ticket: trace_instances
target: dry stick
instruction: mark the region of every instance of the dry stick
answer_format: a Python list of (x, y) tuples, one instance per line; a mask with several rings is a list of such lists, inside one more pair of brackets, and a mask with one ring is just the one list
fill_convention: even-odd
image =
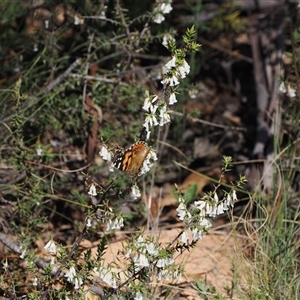
[(218, 44), (210, 42), (209, 41), (204, 39), (200, 37), (198, 37), (198, 41), (203, 44), (205, 44), (212, 48), (216, 49), (229, 55), (238, 59), (243, 60), (252, 64), (253, 64), (253, 59), (241, 54), (235, 52)]
[(176, 111), (171, 111), (172, 116), (173, 115), (180, 116), (180, 117), (185, 116), (189, 119), (194, 122), (200, 123), (211, 126), (215, 127), (220, 128), (231, 130), (242, 131), (247, 131), (247, 129), (243, 127), (230, 126), (218, 124), (203, 120), (196, 118), (193, 117), (188, 114), (181, 113)]
[(73, 69), (77, 67), (81, 63), (81, 59), (79, 58), (75, 60), (64, 73), (59, 76), (54, 80), (47, 86), (42, 90), (43, 93), (47, 93), (51, 91), (54, 87), (62, 82), (66, 78), (69, 76)]

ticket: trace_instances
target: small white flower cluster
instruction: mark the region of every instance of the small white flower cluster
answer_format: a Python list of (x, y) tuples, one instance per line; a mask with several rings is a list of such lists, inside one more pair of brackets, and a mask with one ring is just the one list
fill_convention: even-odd
[(144, 160), (142, 165), (137, 175), (138, 176), (144, 175), (144, 174), (148, 173), (154, 164), (154, 162), (158, 159), (156, 153), (154, 149), (150, 148), (149, 152), (145, 159)]
[(135, 183), (131, 188), (131, 195), (133, 199), (134, 200), (135, 200), (141, 197), (141, 193), (139, 188)]
[(57, 250), (55, 242), (51, 239), (50, 239), (46, 245), (44, 247), (45, 250), (49, 252), (52, 256), (51, 255), (50, 265), (54, 265), (55, 263), (55, 259), (57, 252)]
[(175, 38), (169, 33), (166, 33), (163, 37), (163, 43), (162, 41), (163, 46), (167, 47), (169, 43), (169, 41), (175, 42)]
[(181, 280), (182, 278), (182, 271), (181, 269), (174, 266), (172, 266), (172, 267), (164, 269), (160, 269), (157, 275), (157, 279), (158, 281), (165, 280)]
[(88, 195), (93, 196), (97, 196), (97, 194), (96, 187), (94, 183), (93, 182), (90, 186), (88, 193)]
[(57, 251), (57, 250), (55, 242), (51, 239), (50, 239), (46, 245), (44, 247), (45, 250), (49, 252), (51, 253), (49, 254), (56, 255)]
[(108, 221), (106, 223), (106, 230), (108, 231), (112, 230), (117, 229), (117, 230), (122, 228), (124, 225), (123, 220), (124, 222), (123, 217), (119, 216), (120, 217), (117, 217), (112, 220), (113, 219), (108, 219)]
[[(160, 126), (164, 126), (165, 124), (170, 122), (170, 113), (167, 108), (167, 106), (165, 102), (161, 103), (158, 102), (158, 96), (154, 95), (150, 96), (148, 91), (146, 91), (146, 97), (144, 103), (143, 108), (146, 112), (146, 116), (145, 121), (143, 125), (146, 129), (147, 133), (147, 139), (148, 139), (151, 133), (152, 126), (153, 127), (158, 125)], [(171, 105), (177, 102), (176, 97), (174, 92), (170, 94), (169, 99), (169, 105)]]
[(285, 94), (287, 94), (288, 97), (292, 98), (296, 97), (296, 90), (292, 88), (288, 83), (287, 86), (286, 86), (284, 82), (281, 82), (280, 86), (279, 87), (279, 91)]
[[(165, 85), (169, 88), (167, 93), (168, 97), (168, 102), (164, 100), (160, 100), (157, 95), (150, 95), (148, 90), (145, 93), (145, 98), (143, 108), (144, 111), (146, 111), (146, 116), (145, 121), (143, 125), (146, 129), (147, 133), (147, 140), (150, 136), (152, 127), (159, 125), (159, 126), (163, 126), (171, 121), (170, 112), (167, 107), (177, 103), (176, 95), (174, 87), (180, 84), (180, 79), (185, 78), (190, 71), (190, 66), (182, 56), (184, 56), (182, 53), (177, 55), (175, 54), (170, 61), (169, 60), (163, 68), (164, 79), (160, 82)], [(162, 44), (167, 45), (167, 38), (165, 38)]]
[(111, 151), (109, 151), (105, 145), (103, 145), (100, 150), (99, 154), (103, 159), (104, 160), (108, 161), (109, 162), (113, 161), (112, 160), (112, 155)]
[(154, 18), (153, 20), (154, 22), (159, 24), (163, 22), (165, 19), (164, 14), (167, 14), (171, 12), (173, 8), (172, 9), (172, 5), (171, 7), (172, 0), (163, 0), (165, 1), (159, 0), (159, 1), (157, 5), (154, 9), (153, 14), (154, 14)]
[[(213, 201), (205, 201), (203, 200), (195, 201), (191, 208), (187, 208), (183, 197), (178, 197), (179, 205), (177, 209), (179, 219), (185, 222), (190, 230), (192, 235), (192, 240), (202, 239), (208, 229), (212, 226), (211, 219), (218, 215), (222, 214), (229, 209), (234, 206), (234, 202), (238, 200), (234, 189), (231, 193), (228, 193), (226, 198), (221, 201), (220, 202), (216, 192), (214, 194)], [(189, 234), (188, 230), (184, 230), (181, 236), (182, 243), (186, 244), (189, 239)]]
[(165, 65), (163, 69), (163, 73), (165, 77), (161, 82), (162, 84), (166, 84), (171, 86), (175, 86), (179, 84), (179, 79), (185, 78), (187, 74), (188, 75), (190, 71), (190, 67), (189, 65), (184, 58), (179, 59), (175, 54), (170, 61)]
[(115, 289), (117, 288), (117, 280), (116, 282), (117, 275), (109, 269), (107, 268), (102, 267), (98, 269), (99, 276), (103, 281), (104, 282), (110, 286)]
[(181, 276), (181, 272), (175, 267), (173, 257), (163, 249), (159, 250), (159, 245), (155, 244), (152, 238), (145, 239), (141, 234), (137, 239), (135, 243), (135, 248), (133, 249), (130, 248), (125, 255), (125, 258), (129, 259), (131, 256), (134, 267), (135, 272), (137, 272), (141, 269), (145, 267), (150, 267), (149, 271), (153, 274), (156, 274), (157, 280), (164, 280), (172, 278), (177, 279)]
[(64, 277), (66, 277), (68, 282), (74, 284), (74, 289), (79, 289), (79, 288), (83, 283), (82, 279), (78, 276), (76, 275), (76, 271), (74, 267), (73, 266), (65, 273)]

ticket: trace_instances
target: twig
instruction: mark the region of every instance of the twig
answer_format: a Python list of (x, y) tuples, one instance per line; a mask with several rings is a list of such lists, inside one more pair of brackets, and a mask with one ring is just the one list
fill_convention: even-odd
[(47, 86), (44, 88), (42, 92), (45, 93), (47, 93), (51, 91), (54, 87), (62, 82), (66, 78), (69, 76), (73, 69), (77, 67), (81, 63), (81, 59), (79, 58), (75, 60), (64, 73), (60, 75)]
[(210, 47), (216, 49), (229, 55), (238, 59), (243, 60), (252, 64), (253, 63), (253, 59), (241, 54), (237, 53), (218, 44), (210, 42), (200, 37), (198, 37), (198, 41), (203, 44), (205, 44)]
[(201, 123), (207, 125), (219, 128), (221, 128), (229, 130), (243, 131), (247, 131), (247, 129), (242, 127), (230, 126), (218, 124), (203, 120), (196, 118), (193, 117), (187, 114), (187, 115), (184, 114), (179, 112), (173, 111), (171, 111), (172, 114), (181, 117), (185, 115), (185, 116), (193, 122)]

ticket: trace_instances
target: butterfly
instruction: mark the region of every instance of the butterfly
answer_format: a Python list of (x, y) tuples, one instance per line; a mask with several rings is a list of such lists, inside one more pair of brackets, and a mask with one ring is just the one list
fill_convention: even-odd
[(146, 142), (143, 141), (139, 141), (135, 143), (129, 148), (124, 151), (117, 153), (114, 160), (113, 161), (113, 167), (114, 167), (122, 171), (131, 173), (134, 176), (138, 176), (143, 165), (148, 155), (152, 149), (148, 146)]

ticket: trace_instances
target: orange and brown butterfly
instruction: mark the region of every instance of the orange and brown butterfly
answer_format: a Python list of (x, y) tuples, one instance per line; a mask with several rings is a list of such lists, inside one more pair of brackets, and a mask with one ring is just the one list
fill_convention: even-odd
[(129, 148), (124, 151), (117, 153), (112, 163), (113, 167), (125, 172), (129, 172), (131, 175), (135, 176), (139, 175), (139, 173), (142, 167), (145, 160), (149, 154), (153, 149), (147, 145), (147, 143), (143, 141), (139, 141), (135, 143)]

